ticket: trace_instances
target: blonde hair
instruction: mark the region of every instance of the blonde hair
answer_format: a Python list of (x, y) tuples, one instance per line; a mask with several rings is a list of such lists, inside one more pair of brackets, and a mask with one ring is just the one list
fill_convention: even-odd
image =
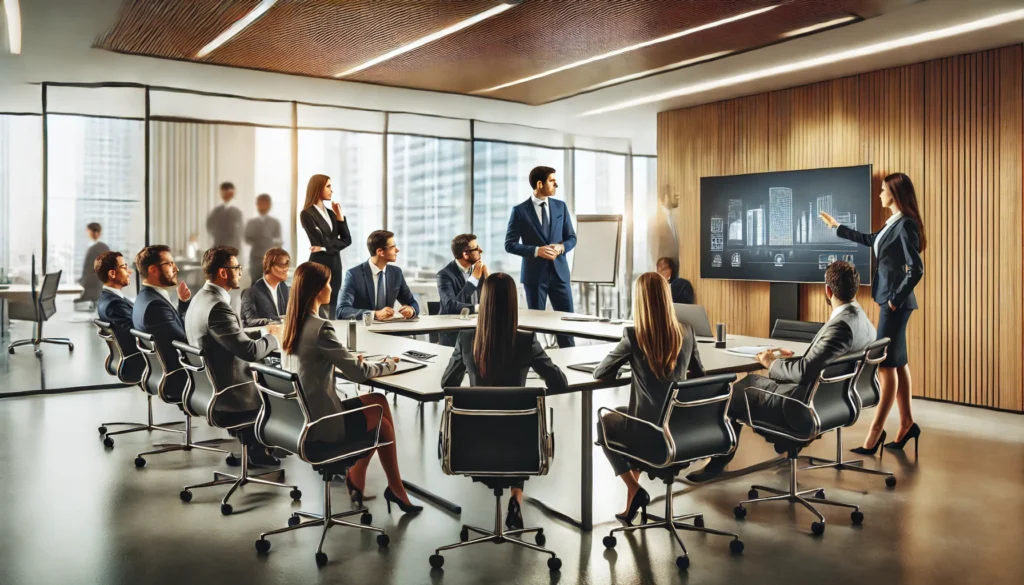
[(636, 337), (640, 349), (645, 356), (652, 371), (658, 379), (666, 380), (673, 374), (682, 346), (683, 335), (674, 313), (670, 289), (667, 281), (655, 272), (648, 272), (640, 275), (634, 284), (634, 320)]

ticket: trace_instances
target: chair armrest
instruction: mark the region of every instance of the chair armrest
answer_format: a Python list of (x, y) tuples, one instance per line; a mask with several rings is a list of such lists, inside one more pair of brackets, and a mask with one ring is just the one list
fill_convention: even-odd
[[(304, 439), (300, 447), (300, 455), (303, 460), (315, 465), (321, 465), (326, 464), (353, 456), (363, 452), (369, 452), (377, 448), (381, 445), (379, 439), (380, 423), (376, 426), (373, 446), (342, 454), (323, 461), (313, 461), (308, 458), (305, 452), (305, 442)], [(381, 405), (377, 404), (371, 404), (356, 408), (325, 416), (313, 422), (307, 426), (303, 434), (303, 438), (308, 434), (309, 430), (326, 420), (344, 416), (352, 414), (356, 412), (373, 408), (380, 411), (380, 420), (383, 420), (383, 409)]]
[[(604, 447), (613, 452), (638, 461), (655, 468), (662, 468), (667, 467), (672, 464), (674, 457), (674, 449), (671, 442), (666, 438), (664, 429), (645, 420), (605, 407), (601, 407), (598, 411), (598, 420), (602, 430), (602, 434), (605, 440)], [(646, 460), (634, 454), (623, 451), (615, 448), (609, 444), (607, 428), (605, 427), (604, 412), (644, 425), (659, 433), (665, 441), (667, 457), (664, 463), (657, 463)]]
[(788, 435), (779, 431), (762, 426), (757, 425), (751, 413), (748, 394), (744, 391), (744, 397), (749, 425), (755, 430), (781, 436), (794, 441), (806, 441), (818, 435), (820, 424), (817, 414), (810, 406), (799, 400), (794, 398), (776, 393), (766, 389), (753, 387), (748, 387), (745, 389), (753, 389), (766, 394), (786, 400), (799, 406), (808, 412), (812, 421), (812, 434), (808, 437), (799, 437), (792, 435)]

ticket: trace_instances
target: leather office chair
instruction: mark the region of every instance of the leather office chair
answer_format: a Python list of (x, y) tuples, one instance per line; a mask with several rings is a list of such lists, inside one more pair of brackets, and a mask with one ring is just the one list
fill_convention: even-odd
[(816, 322), (808, 322), (793, 320), (777, 319), (770, 336), (773, 339), (785, 340), (809, 343), (813, 340), (819, 330), (823, 327), (824, 323)]
[[(877, 371), (880, 363), (886, 359), (889, 338), (883, 338), (874, 342), (868, 346), (863, 363), (854, 384), (854, 397), (860, 402), (860, 411), (876, 407), (880, 400), (880, 388), (877, 376)], [(888, 487), (896, 487), (897, 481), (892, 472), (882, 470), (868, 469), (859, 466), (864, 460), (844, 460), (843, 427), (838, 427), (836, 431), (836, 460), (829, 460), (813, 457), (809, 457), (811, 465), (801, 469), (806, 470), (826, 468), (833, 468), (840, 471), (844, 470), (885, 476), (885, 482)], [(883, 460), (885, 448), (879, 450), (879, 463)], [(816, 460), (824, 463), (815, 464)]]
[[(681, 547), (683, 554), (675, 559), (678, 568), (687, 568), (689, 564), (688, 552), (677, 530), (694, 531), (732, 537), (730, 548), (733, 553), (741, 553), (745, 546), (736, 534), (710, 529), (704, 526), (703, 514), (675, 515), (673, 505), (673, 486), (676, 476), (692, 462), (706, 457), (730, 454), (736, 448), (736, 437), (727, 415), (731, 393), (730, 384), (737, 379), (733, 373), (686, 380), (677, 384), (663, 408), (662, 419), (657, 425), (613, 409), (599, 408), (598, 419), (608, 449), (630, 459), (634, 467), (665, 484), (665, 510), (663, 518), (648, 514), (642, 524), (615, 528), (602, 541), (609, 550), (617, 545), (615, 533), (664, 528), (670, 532)], [(604, 413), (628, 420), (628, 436), (617, 437), (605, 427)], [(693, 525), (685, 524), (687, 519), (693, 519)]]
[(183, 403), (185, 394), (192, 382), (193, 377), (190, 371), (178, 364), (174, 368), (165, 364), (152, 335), (133, 329), (129, 331), (135, 339), (139, 355), (145, 359), (148, 368), (148, 372), (143, 385), (151, 402), (153, 396), (158, 396), (164, 403), (176, 405), (183, 411), (185, 418), (184, 422), (185, 428), (182, 443), (157, 443), (153, 445), (154, 449), (137, 454), (135, 464), (138, 469), (146, 465), (145, 456), (178, 451), (189, 451), (196, 449), (224, 453), (228, 451), (209, 446), (229, 441), (225, 439), (214, 439), (195, 442), (192, 436), (192, 416), (185, 408)]
[[(41, 344), (48, 344), (67, 345), (70, 352), (74, 350), (74, 344), (67, 338), (43, 338), (43, 325), (56, 311), (55, 301), (57, 294), (62, 270), (45, 275), (38, 294), (33, 286), (31, 302), (13, 302), (9, 304), (9, 319), (30, 321), (34, 322), (33, 338), (14, 341), (8, 345), (8, 353), (15, 354), (15, 348), (24, 345), (33, 345), (36, 356), (42, 356)], [(33, 282), (35, 280), (33, 271)]]
[[(118, 378), (121, 383), (132, 385), (138, 385), (142, 390), (146, 391), (146, 382), (149, 372), (146, 360), (136, 348), (123, 348), (116, 336), (110, 323), (94, 318), (93, 323), (98, 329), (97, 334), (108, 345), (108, 355), (104, 363), (105, 370)], [(147, 422), (103, 422), (98, 429), (99, 435), (104, 437), (103, 444), (109, 449), (115, 445), (112, 436), (143, 431), (159, 431), (180, 433), (184, 431), (165, 427), (181, 424), (181, 421), (153, 424), (152, 394), (147, 393)], [(111, 432), (107, 432), (110, 426), (127, 426), (131, 428)]]
[[(744, 504), (771, 501), (786, 501), (803, 505), (819, 519), (810, 526), (815, 535), (824, 534), (825, 519), (812, 504), (830, 505), (853, 509), (851, 516), (852, 524), (859, 525), (864, 520), (858, 506), (826, 499), (824, 489), (819, 488), (797, 491), (797, 461), (801, 450), (825, 433), (853, 423), (858, 418), (860, 406), (853, 389), (866, 352), (858, 351), (834, 359), (823, 370), (808, 393), (806, 401), (788, 396), (773, 394), (784, 403), (773, 417), (750, 421), (750, 427), (773, 442), (778, 453), (786, 453), (789, 464), (789, 483), (788, 491), (754, 484), (748, 493), (748, 500), (742, 501), (734, 510), (735, 518), (742, 519), (748, 514)], [(771, 496), (762, 498), (758, 495), (759, 490), (769, 492)], [(739, 399), (745, 400), (750, 411), (745, 391)], [(755, 388), (755, 390), (770, 394), (770, 390)]]
[[(542, 528), (525, 528), (506, 531), (502, 521), (501, 497), (504, 489), (508, 489), (532, 476), (547, 474), (555, 443), (549, 429), (544, 388), (494, 387), (445, 388), (445, 407), (441, 424), (439, 450), (444, 474), (468, 476), (492, 489), (495, 496), (495, 523), (493, 531), (463, 524), (459, 543), (437, 548), (429, 560), (433, 568), (441, 568), (444, 563), (443, 551), (486, 542), (513, 544), (550, 555), (547, 564), (550, 571), (558, 571), (562, 563), (555, 553), (543, 547), (545, 540)], [(536, 532), (535, 545), (512, 537)], [(471, 531), (484, 536), (470, 540), (469, 535)]]
[[(315, 526), (323, 526), (322, 532), (315, 556), (318, 566), (323, 566), (329, 559), (322, 549), (328, 530), (333, 526), (344, 526), (377, 532), (377, 543), (381, 548), (389, 545), (389, 537), (382, 528), (370, 526), (372, 516), (365, 506), (335, 514), (332, 510), (330, 490), (334, 476), (345, 474), (358, 460), (372, 455), (376, 448), (391, 443), (379, 441), (379, 426), (372, 435), (366, 434), (332, 445), (326, 450), (323, 443), (306, 441), (310, 429), (317, 425), (330, 425), (338, 418), (343, 419), (363, 410), (378, 409), (383, 419), (383, 409), (378, 405), (369, 405), (320, 418), (314, 421), (310, 419), (307, 398), (296, 374), (259, 363), (250, 365), (263, 405), (256, 426), (256, 433), (263, 444), (288, 451), (297, 455), (321, 475), (324, 483), (322, 513), (297, 511), (289, 518), (287, 527), (262, 533), (254, 545), (259, 553), (267, 553), (272, 546), (267, 536)], [(360, 525), (343, 519), (360, 514)], [(360, 423), (366, 424), (360, 416)]]
[[(177, 351), (182, 366), (192, 373), (192, 382), (185, 392), (183, 403), (186, 412), (193, 416), (205, 416), (210, 426), (227, 430), (233, 436), (246, 427), (254, 426), (261, 411), (251, 412), (225, 412), (217, 408), (218, 398), (233, 387), (217, 388), (206, 366), (203, 350), (179, 341), (175, 341), (171, 344)], [(301, 499), (301, 492), (296, 486), (271, 481), (264, 478), (269, 475), (277, 475), (283, 480), (286, 472), (282, 469), (278, 469), (250, 475), (248, 452), (251, 447), (262, 448), (262, 445), (250, 445), (240, 440), (242, 451), (240, 459), (229, 453), (226, 462), (232, 466), (241, 465), (241, 471), (238, 476), (215, 471), (213, 481), (184, 487), (179, 495), (181, 500), (187, 503), (192, 500), (191, 490), (201, 488), (232, 484), (221, 501), (221, 513), (229, 516), (234, 510), (228, 501), (239, 487), (252, 483), (290, 489), (290, 497), (296, 501)]]

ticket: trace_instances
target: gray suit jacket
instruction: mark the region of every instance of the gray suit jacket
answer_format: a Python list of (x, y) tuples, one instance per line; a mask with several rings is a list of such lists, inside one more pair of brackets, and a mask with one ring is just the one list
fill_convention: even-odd
[(228, 205), (218, 205), (209, 214), (206, 221), (207, 231), (213, 239), (213, 246), (228, 246), (240, 249), (242, 245), (243, 225), (243, 217), (241, 211), (236, 207)]
[(230, 300), (208, 281), (192, 298), (185, 320), (185, 326), (188, 343), (203, 350), (208, 370), (218, 391), (228, 390), (219, 398), (216, 408), (228, 412), (240, 412), (256, 410), (262, 406), (248, 363), (261, 360), (278, 348), (278, 340), (271, 336), (266, 337), (252, 336), (243, 332), (241, 318), (229, 307)]
[[(330, 322), (314, 315), (309, 315), (301, 327), (296, 345), (291, 353), (284, 356), (282, 363), (284, 369), (297, 373), (308, 404), (310, 421), (315, 421), (325, 416), (341, 412), (344, 408), (335, 388), (335, 368), (339, 369), (344, 378), (358, 384), (376, 376), (395, 371), (395, 362), (360, 361), (344, 347)], [(340, 442), (345, 436), (344, 417), (337, 417), (311, 428), (306, 440), (313, 441)]]

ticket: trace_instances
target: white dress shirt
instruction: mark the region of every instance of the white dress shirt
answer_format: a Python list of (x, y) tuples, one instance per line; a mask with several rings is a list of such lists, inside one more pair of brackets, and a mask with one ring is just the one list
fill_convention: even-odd
[(885, 224), (876, 237), (873, 244), (873, 249), (877, 258), (879, 244), (883, 237), (895, 222), (902, 218), (903, 216), (902, 212), (898, 212), (893, 214), (886, 220)]
[(330, 218), (329, 213), (323, 204), (324, 203), (314, 204), (313, 206), (320, 214), (322, 216), (329, 226), (333, 225)]
[(122, 290), (105, 285), (102, 288), (102, 289), (110, 292), (122, 298), (126, 298), (125, 297)]
[(374, 295), (371, 302), (375, 307), (378, 289), (378, 274), (383, 272), (384, 274), (380, 281), (380, 285), (385, 287), (386, 292), (386, 271), (377, 267), (375, 263), (370, 259), (368, 261), (371, 271), (374, 290)]
[(165, 288), (144, 282), (142, 284), (153, 289), (163, 296), (167, 302), (173, 305), (174, 304), (171, 300), (170, 296), (168, 292)]
[[(551, 221), (551, 205), (547, 201), (548, 198), (541, 199), (535, 196), (531, 196), (534, 208), (538, 218), (539, 223), (543, 226), (544, 221), (543, 214), (543, 210), (541, 206), (542, 203), (546, 203), (545, 207), (547, 211), (549, 222)], [(539, 247), (535, 249), (535, 257), (537, 257), (539, 252)]]
[(461, 264), (458, 264), (466, 281), (473, 284), (478, 290), (474, 292), (471, 299), (475, 307), (475, 312), (479, 312), (479, 303), (476, 302), (479, 296), (479, 279), (473, 276), (473, 267), (472, 263), (468, 268), (463, 268)]

